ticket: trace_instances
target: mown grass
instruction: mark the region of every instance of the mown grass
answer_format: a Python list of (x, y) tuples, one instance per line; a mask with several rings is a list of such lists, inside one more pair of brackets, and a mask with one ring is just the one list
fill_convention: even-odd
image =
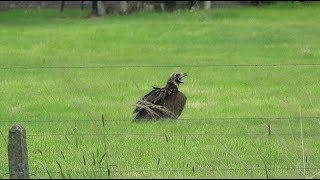
[[(8, 129), (15, 123), (20, 123), (27, 129), (30, 171), (33, 178), (65, 177), (78, 178), (230, 178), (289, 178), (312, 177), (319, 171), (319, 115), (319, 77), (320, 73), (319, 66), (211, 66), (225, 65), (318, 64), (320, 55), (320, 45), (319, 5), (315, 3), (303, 5), (298, 3), (284, 5), (280, 3), (273, 6), (189, 11), (179, 11), (172, 13), (145, 12), (124, 16), (111, 16), (104, 18), (84, 18), (89, 11), (66, 10), (62, 15), (56, 10), (17, 10), (0, 12), (0, 92), (1, 96), (0, 109), (1, 131), (0, 178), (8, 178), (8, 168), (6, 144)], [(187, 105), (179, 120), (144, 123), (132, 123), (134, 103), (154, 86), (162, 86), (173, 71), (184, 71), (189, 75), (179, 89), (188, 96)], [(100, 121), (103, 113), (106, 120), (105, 125)]]

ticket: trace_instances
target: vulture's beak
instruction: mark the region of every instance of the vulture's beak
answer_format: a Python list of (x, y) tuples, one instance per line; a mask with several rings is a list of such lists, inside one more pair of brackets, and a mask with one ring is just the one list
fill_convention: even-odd
[(181, 73), (178, 79), (178, 80), (180, 83), (184, 83), (185, 82), (181, 79), (187, 76), (187, 74), (185, 73)]

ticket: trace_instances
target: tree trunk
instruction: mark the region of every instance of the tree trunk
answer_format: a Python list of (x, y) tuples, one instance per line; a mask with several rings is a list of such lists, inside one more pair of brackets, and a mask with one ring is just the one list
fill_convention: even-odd
[(120, 8), (120, 12), (125, 14), (127, 12), (128, 6), (127, 1), (119, 1)]
[(60, 12), (63, 12), (65, 4), (65, 1), (61, 1)]
[(204, 1), (204, 9), (210, 9), (211, 7), (211, 1)]
[(98, 11), (97, 8), (98, 10), (97, 5), (97, 1), (92, 1), (92, 10), (91, 14), (93, 15), (97, 15)]
[(84, 1), (81, 1), (81, 10), (85, 9), (84, 8)]
[(100, 16), (105, 16), (106, 14), (106, 10), (105, 6), (104, 1), (97, 1), (97, 14)]

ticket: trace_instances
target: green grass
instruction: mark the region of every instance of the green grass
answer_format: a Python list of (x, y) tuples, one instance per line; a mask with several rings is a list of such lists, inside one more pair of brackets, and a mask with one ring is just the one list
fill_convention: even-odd
[[(303, 4), (295, 3), (287, 5), (280, 3), (272, 6), (189, 11), (179, 11), (172, 13), (143, 12), (125, 16), (109, 16), (105, 18), (85, 18), (89, 11), (67, 10), (62, 14), (55, 10), (14, 10), (0, 12), (0, 142), (0, 178), (8, 178), (7, 145), (8, 130), (15, 123), (21, 123), (27, 130), (30, 172), (33, 178), (49, 178), (48, 170), (53, 178), (69, 177), (74, 178), (258, 178), (290, 178), (319, 177), (320, 147), (319, 139), (320, 89), (320, 66), (208, 66), (213, 65), (230, 65), (319, 64), (320, 46), (319, 3)], [(134, 104), (154, 86), (163, 86), (170, 74), (175, 71), (183, 71), (189, 74), (180, 89), (188, 98), (185, 110), (177, 121), (132, 123)], [(102, 113), (107, 119), (104, 127), (101, 121)], [(268, 124), (272, 128), (269, 136)]]

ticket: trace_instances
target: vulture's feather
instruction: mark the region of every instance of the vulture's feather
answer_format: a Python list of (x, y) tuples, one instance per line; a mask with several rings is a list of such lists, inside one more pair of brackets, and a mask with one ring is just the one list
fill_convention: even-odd
[(173, 73), (170, 77), (165, 87), (161, 88), (155, 87), (147, 94), (143, 97), (136, 103), (136, 107), (133, 113), (137, 113), (134, 119), (177, 119), (182, 112), (186, 103), (186, 96), (178, 90), (179, 83), (183, 83), (182, 78), (188, 75), (185, 73)]

